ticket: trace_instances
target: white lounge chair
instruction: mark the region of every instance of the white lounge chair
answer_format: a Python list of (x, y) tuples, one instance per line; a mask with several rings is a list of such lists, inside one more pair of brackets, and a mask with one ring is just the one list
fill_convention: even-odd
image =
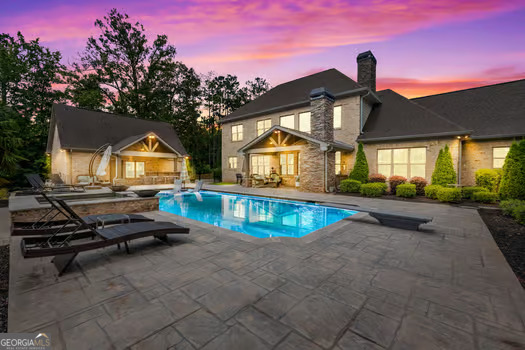
[(175, 179), (174, 184), (173, 192), (174, 194), (179, 193), (182, 191), (182, 180), (178, 179)]
[(203, 181), (202, 180), (198, 180), (200, 181), (197, 181), (194, 188), (192, 189), (188, 189), (188, 192), (194, 192), (194, 193), (198, 192), (202, 189), (203, 185)]

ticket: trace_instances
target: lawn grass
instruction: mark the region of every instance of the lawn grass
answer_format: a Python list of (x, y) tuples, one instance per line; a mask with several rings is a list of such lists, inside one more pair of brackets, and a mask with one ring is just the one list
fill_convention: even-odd
[(210, 184), (214, 185), (234, 185), (237, 183), (231, 182), (217, 182), (213, 183)]

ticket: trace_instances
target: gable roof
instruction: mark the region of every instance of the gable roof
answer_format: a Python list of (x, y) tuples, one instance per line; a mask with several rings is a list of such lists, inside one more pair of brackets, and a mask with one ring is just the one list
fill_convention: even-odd
[(56, 125), (58, 132), (60, 143), (62, 148), (67, 149), (88, 150), (87, 151), (95, 150), (107, 143), (114, 145), (121, 145), (125, 142), (134, 140), (141, 135), (145, 135), (151, 132), (157, 135), (170, 147), (181, 155), (186, 155), (187, 153), (173, 127), (168, 123), (148, 120), (79, 108), (61, 104), (54, 104), (52, 110), (52, 115), (48, 137), (47, 152), (51, 152), (52, 144)]
[(382, 103), (374, 106), (363, 128), (363, 134), (357, 138), (361, 141), (377, 141), (401, 139), (413, 139), (446, 136), (451, 136), (468, 134), (470, 131), (440, 115), (435, 112), (420, 105), (389, 89), (376, 92)]
[(503, 83), (468, 89), (412, 99), (416, 103), (434, 111), (444, 117), (472, 130), (471, 137), (475, 139), (525, 136), (525, 79)]
[(222, 122), (229, 122), (248, 118), (260, 115), (303, 106), (308, 106), (310, 102), (310, 93), (313, 89), (323, 87), (332, 93), (336, 97), (346, 94), (365, 92), (369, 89), (361, 86), (359, 84), (344, 74), (335, 69), (330, 69), (281, 84), (271, 89), (267, 92), (254, 100), (242, 106), (227, 116), (223, 118)]
[(276, 130), (282, 131), (287, 133), (317, 144), (321, 147), (325, 147), (330, 146), (338, 150), (353, 151), (355, 146), (342, 142), (338, 141), (324, 141), (317, 138), (308, 133), (288, 128), (279, 125), (275, 125), (239, 149), (238, 152), (243, 152), (249, 149), (272, 134)]

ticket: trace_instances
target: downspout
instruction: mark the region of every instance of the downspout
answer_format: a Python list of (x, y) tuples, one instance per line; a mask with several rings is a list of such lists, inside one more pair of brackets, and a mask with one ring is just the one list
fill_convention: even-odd
[(72, 149), (70, 149), (69, 152), (69, 171), (70, 183), (75, 183), (74, 178), (73, 180), (73, 176), (72, 161), (73, 161), (72, 156)]
[(463, 141), (465, 141), (461, 138), (457, 141), (459, 141), (458, 150), (458, 167), (457, 165), (458, 171), (458, 179), (457, 184), (458, 186), (461, 185), (462, 181), (461, 182), (462, 174), (462, 151)]
[(324, 153), (324, 159), (325, 167), (324, 172), (325, 188), (325, 192), (329, 193), (328, 182), (328, 164), (327, 153), (332, 150), (333, 150), (333, 147), (331, 146), (327, 148), (327, 149)]
[(370, 90), (368, 90), (367, 94), (362, 96), (361, 95), (360, 108), (360, 134), (364, 133), (363, 132), (364, 125), (363, 116), (363, 107), (364, 99), (371, 94)]

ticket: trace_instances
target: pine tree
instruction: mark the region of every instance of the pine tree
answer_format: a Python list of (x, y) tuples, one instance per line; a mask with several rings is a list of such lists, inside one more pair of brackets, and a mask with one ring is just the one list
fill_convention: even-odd
[(351, 179), (360, 181), (362, 183), (368, 182), (369, 169), (368, 164), (365, 153), (364, 154), (363, 144), (359, 143), (358, 149), (355, 162), (354, 167), (350, 173), (348, 178)]
[(456, 183), (456, 172), (455, 172), (451, 154), (448, 145), (446, 145), (445, 148), (440, 150), (435, 166), (434, 171), (432, 175), (431, 182), (434, 185), (439, 185), (444, 186)]
[(525, 199), (525, 142), (521, 141), (520, 143), (513, 143), (506, 157), (503, 168), (503, 173), (500, 185), (500, 197), (503, 199)]

